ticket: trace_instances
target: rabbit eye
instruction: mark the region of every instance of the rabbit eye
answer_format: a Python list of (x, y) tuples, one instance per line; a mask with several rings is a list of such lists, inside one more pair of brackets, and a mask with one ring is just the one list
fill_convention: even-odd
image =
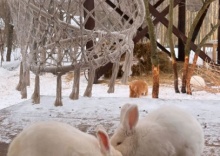
[(117, 146), (121, 144), (123, 142), (117, 142)]

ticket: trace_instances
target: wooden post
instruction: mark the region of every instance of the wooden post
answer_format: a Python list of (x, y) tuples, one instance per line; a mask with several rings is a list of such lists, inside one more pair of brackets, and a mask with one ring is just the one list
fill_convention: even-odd
[(8, 35), (7, 44), (7, 48), (6, 61), (10, 62), (11, 60), (11, 55), (13, 43), (13, 36), (14, 26), (12, 24), (8, 24), (9, 27), (8, 28), (7, 37)]
[[(178, 27), (179, 31), (180, 31), (184, 34), (185, 34), (185, 30), (186, 16), (186, 8), (185, 3), (186, 5), (186, 0), (182, 0), (180, 4), (179, 2), (178, 18), (179, 19), (178, 22)], [(185, 47), (183, 42), (181, 38), (178, 37), (178, 59), (176, 60), (180, 61), (184, 61), (185, 55), (184, 50), (185, 52)]]
[(217, 44), (215, 43), (211, 44), (213, 45), (212, 57), (214, 58), (212, 58), (215, 64), (218, 64), (217, 49)]
[[(85, 0), (84, 4), (83, 5), (85, 9), (84, 11), (84, 16), (86, 19), (87, 15), (87, 12), (85, 10), (88, 10), (90, 13), (94, 8), (94, 0)], [(91, 17), (89, 17), (85, 24), (85, 29), (92, 30), (95, 28), (95, 20)], [(91, 49), (92, 46), (93, 48), (93, 41), (88, 41), (86, 45), (86, 49)], [(94, 16), (94, 12), (92, 15)]]

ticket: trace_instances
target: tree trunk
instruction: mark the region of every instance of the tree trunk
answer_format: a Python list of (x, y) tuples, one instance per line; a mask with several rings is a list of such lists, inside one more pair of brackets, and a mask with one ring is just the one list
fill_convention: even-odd
[(21, 87), (23, 76), (23, 64), (21, 61), (20, 65), (20, 69), (19, 78), (19, 82), (16, 88), (16, 90), (21, 91)]
[(6, 61), (11, 61), (11, 54), (13, 42), (13, 28), (14, 26), (10, 24), (8, 25), (9, 27), (8, 26), (7, 40), (7, 48)]
[(86, 90), (84, 93), (84, 96), (87, 97), (91, 97), (92, 95), (92, 88), (95, 76), (95, 69), (91, 68), (90, 68), (89, 72), (88, 83)]
[(177, 68), (177, 64), (176, 60), (172, 60), (172, 64), (174, 77), (174, 87), (175, 93), (180, 93), (178, 86), (178, 75)]
[(194, 19), (189, 31), (187, 40), (185, 46), (185, 58), (183, 70), (182, 83), (182, 87), (181, 91), (182, 93), (186, 93), (186, 82), (188, 71), (189, 60), (190, 52), (191, 48), (190, 50), (190, 44), (192, 40), (193, 34), (198, 23), (204, 13), (211, 2), (215, 1), (213, 0), (206, 0), (203, 4), (202, 8), (199, 10), (195, 18)]
[(158, 98), (159, 96), (159, 63), (157, 47), (156, 38), (154, 27), (151, 16), (149, 8), (149, 1), (145, 1), (146, 14), (146, 18), (149, 31), (149, 35), (151, 44), (151, 55), (152, 71), (153, 84), (152, 93), (152, 98)]
[(22, 99), (26, 99), (27, 97), (27, 85), (26, 78), (28, 73), (26, 72), (28, 71), (24, 71), (25, 69), (24, 68), (24, 64), (23, 66), (23, 70), (24, 72), (22, 74), (21, 87), (21, 97)]
[(112, 70), (112, 74), (109, 84), (109, 88), (107, 92), (110, 93), (114, 93), (115, 87), (114, 89), (116, 79), (117, 77), (120, 64), (119, 59), (118, 62), (114, 63), (113, 66)]
[(0, 18), (2, 18), (4, 20), (5, 26), (4, 30), (6, 42), (7, 51), (6, 56), (6, 61), (11, 61), (11, 54), (13, 39), (13, 25), (10, 24), (11, 20), (11, 18), (10, 9), (8, 5), (7, 0), (3, 0), (1, 1), (0, 2)]
[(41, 103), (40, 102), (40, 80), (39, 75), (36, 75), (35, 78), (35, 84), (34, 93), (32, 95), (32, 103), (37, 104)]
[(198, 59), (198, 53), (195, 53), (193, 61), (193, 65), (192, 65), (191, 69), (189, 69), (186, 80), (186, 93), (190, 95), (192, 95), (192, 93), (190, 83), (191, 78), (196, 67), (196, 63)]
[(74, 71), (74, 79), (72, 91), (70, 95), (69, 96), (70, 99), (75, 100), (79, 99), (79, 92), (80, 78), (80, 66), (75, 65), (77, 66), (76, 67)]
[(192, 68), (189, 71), (188, 75), (186, 79), (186, 90), (187, 94), (191, 94), (190, 95), (192, 94), (190, 83), (190, 81), (196, 67), (196, 65), (200, 51), (201, 48), (208, 39), (218, 28), (220, 24), (220, 21), (218, 21), (218, 23), (212, 27), (212, 28), (209, 33), (205, 36), (199, 44), (196, 50), (193, 60)]
[(152, 67), (153, 81), (152, 96), (152, 98), (158, 98), (159, 92), (159, 65), (155, 66), (154, 64)]
[(170, 0), (169, 15), (169, 19), (168, 32), (168, 36), (170, 47), (171, 56), (172, 60), (172, 64), (174, 77), (174, 89), (176, 93), (180, 93), (178, 86), (178, 78), (177, 65), (175, 53), (174, 48), (172, 33), (173, 23), (173, 9), (174, 1), (172, 0)]
[(2, 62), (4, 61), (4, 41), (3, 37), (4, 39), (3, 34), (4, 33), (0, 28), (0, 50), (1, 58), (0, 62), (1, 60), (1, 65), (0, 66), (2, 66)]
[(181, 91), (182, 93), (186, 93), (186, 80), (188, 72), (189, 61), (189, 57), (187, 56), (185, 56), (185, 59), (183, 68), (182, 83)]
[(122, 69), (124, 71), (121, 81), (122, 84), (127, 84), (129, 75), (130, 75), (131, 65), (132, 67), (133, 52), (126, 52), (125, 59)]
[(56, 96), (56, 100), (54, 105), (57, 106), (62, 106), (63, 105), (62, 102), (62, 78), (61, 80), (62, 76), (62, 73), (58, 73), (57, 78), (57, 83)]

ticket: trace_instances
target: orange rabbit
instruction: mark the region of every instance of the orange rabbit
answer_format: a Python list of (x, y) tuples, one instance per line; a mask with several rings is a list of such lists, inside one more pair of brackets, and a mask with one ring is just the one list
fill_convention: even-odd
[(148, 92), (148, 86), (146, 82), (142, 80), (135, 80), (131, 82), (130, 82), (129, 86), (130, 90), (130, 97), (134, 98), (138, 98), (142, 95), (147, 96)]

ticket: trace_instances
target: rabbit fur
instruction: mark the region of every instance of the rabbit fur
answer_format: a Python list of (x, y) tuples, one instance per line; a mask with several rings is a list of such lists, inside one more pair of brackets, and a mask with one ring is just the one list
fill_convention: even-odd
[(111, 143), (115, 148), (121, 152), (123, 156), (201, 156), (203, 151), (204, 143), (204, 136), (202, 127), (199, 123), (192, 115), (185, 111), (177, 107), (173, 106), (164, 106), (150, 113), (144, 118), (138, 121), (139, 116), (138, 109), (137, 105), (131, 104), (126, 104), (121, 108), (120, 125), (116, 130), (111, 138)]
[(122, 156), (120, 152), (117, 151), (110, 145), (109, 138), (105, 130), (102, 126), (97, 127), (97, 138), (91, 135), (85, 133), (67, 124), (59, 122), (51, 121), (47, 121), (43, 122), (39, 122), (32, 125), (25, 129), (13, 139), (9, 147), (7, 156), (94, 156)]
[(147, 96), (148, 92), (148, 86), (146, 82), (142, 80), (135, 80), (129, 83), (129, 85), (130, 95), (128, 95), (132, 98), (138, 98), (143, 95), (146, 96)]

